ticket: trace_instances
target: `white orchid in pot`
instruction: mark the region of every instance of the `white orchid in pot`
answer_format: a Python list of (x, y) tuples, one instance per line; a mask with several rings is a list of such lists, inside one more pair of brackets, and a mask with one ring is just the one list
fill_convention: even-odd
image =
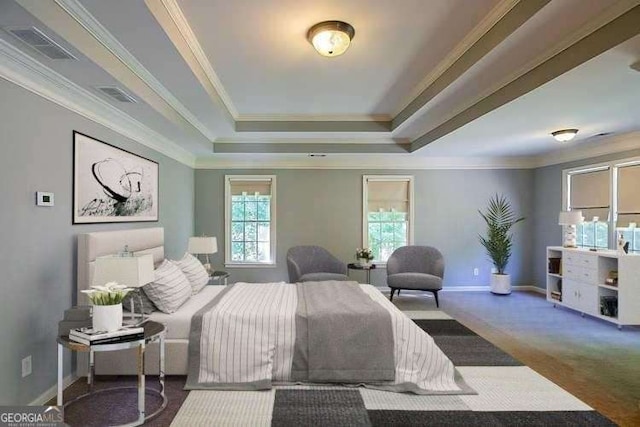
[(116, 282), (109, 282), (102, 286), (94, 285), (88, 290), (82, 290), (81, 292), (85, 293), (93, 305), (93, 330), (110, 332), (122, 328), (122, 302), (127, 295), (133, 289), (119, 284)]

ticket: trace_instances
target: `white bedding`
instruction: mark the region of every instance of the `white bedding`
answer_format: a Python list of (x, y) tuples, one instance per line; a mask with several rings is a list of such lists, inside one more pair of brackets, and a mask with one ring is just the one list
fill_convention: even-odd
[(148, 316), (150, 320), (156, 321), (165, 325), (167, 329), (166, 339), (188, 339), (189, 337), (191, 320), (194, 314), (198, 311), (214, 298), (217, 294), (223, 290), (225, 286), (206, 286), (197, 294), (192, 296), (175, 312), (171, 314), (167, 314), (160, 311), (155, 311)]
[[(189, 374), (186, 389), (226, 388), (238, 390), (261, 389), (275, 381), (290, 381), (295, 339), (295, 320), (297, 297), (295, 285), (287, 284), (260, 284), (236, 283), (230, 293), (226, 294), (211, 310), (203, 313), (200, 328), (196, 328), (191, 338), (191, 345), (200, 351), (194, 354), (190, 348)], [(395, 381), (377, 384), (375, 388), (392, 391), (409, 391), (419, 394), (465, 394), (463, 381), (459, 385), (453, 364), (437, 346), (431, 337), (422, 330), (371, 285), (359, 285), (366, 294), (385, 308), (391, 316), (394, 338), (395, 366)]]

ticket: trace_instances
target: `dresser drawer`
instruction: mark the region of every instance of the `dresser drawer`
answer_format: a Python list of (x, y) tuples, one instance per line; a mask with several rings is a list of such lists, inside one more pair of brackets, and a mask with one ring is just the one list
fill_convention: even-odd
[(584, 283), (596, 285), (598, 282), (598, 278), (597, 271), (598, 270), (578, 265), (573, 265), (569, 264), (571, 265), (566, 265), (563, 272), (563, 276), (569, 279)]
[(563, 263), (566, 265), (570, 265), (589, 268), (596, 269), (597, 265), (597, 256), (592, 255), (587, 253), (582, 253), (567, 251), (563, 255)]

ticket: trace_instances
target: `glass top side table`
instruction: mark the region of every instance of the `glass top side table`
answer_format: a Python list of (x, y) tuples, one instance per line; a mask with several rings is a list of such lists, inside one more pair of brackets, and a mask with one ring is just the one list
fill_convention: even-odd
[(210, 279), (215, 282), (219, 285), (223, 285), (227, 286), (228, 282), (228, 279), (230, 275), (227, 271), (217, 270), (210, 274)]
[(366, 276), (367, 284), (371, 284), (370, 276), (371, 270), (376, 269), (376, 265), (375, 264), (363, 265), (356, 263), (349, 263), (347, 266), (349, 270), (363, 270), (366, 272)]
[[(126, 389), (137, 388), (138, 400), (138, 419), (124, 425), (131, 426), (138, 426), (156, 416), (166, 407), (168, 402), (165, 393), (165, 375), (164, 371), (165, 359), (165, 341), (166, 329), (163, 324), (153, 321), (147, 321), (144, 325), (144, 337), (136, 340), (103, 344), (87, 345), (70, 340), (68, 336), (61, 336), (57, 337), (58, 350), (57, 395), (57, 405), (66, 407), (77, 401), (99, 393)], [(137, 375), (138, 379), (137, 387), (114, 387), (93, 391), (93, 386), (95, 374), (94, 352), (125, 350), (137, 347), (138, 351)], [(89, 388), (88, 392), (73, 399), (63, 405), (63, 348), (89, 354), (89, 369), (87, 380)], [(146, 389), (145, 382), (144, 356), (146, 345), (159, 340), (159, 374), (160, 390)], [(145, 392), (157, 393), (162, 399), (162, 404), (156, 411), (149, 415), (145, 414)]]

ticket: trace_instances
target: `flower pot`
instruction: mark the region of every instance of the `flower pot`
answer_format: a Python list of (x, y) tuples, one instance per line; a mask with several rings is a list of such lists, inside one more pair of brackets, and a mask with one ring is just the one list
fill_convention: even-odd
[(495, 273), (491, 275), (491, 283), (490, 281), (491, 288), (491, 292), (495, 294), (502, 295), (507, 295), (511, 293), (511, 289), (510, 276), (509, 274), (499, 274)]
[(371, 265), (371, 261), (365, 258), (358, 258), (357, 262), (359, 266), (363, 267), (367, 267)]
[(118, 330), (122, 327), (123, 313), (122, 304), (117, 304), (113, 305), (93, 305), (93, 313), (92, 322), (94, 330), (105, 331), (110, 332)]

